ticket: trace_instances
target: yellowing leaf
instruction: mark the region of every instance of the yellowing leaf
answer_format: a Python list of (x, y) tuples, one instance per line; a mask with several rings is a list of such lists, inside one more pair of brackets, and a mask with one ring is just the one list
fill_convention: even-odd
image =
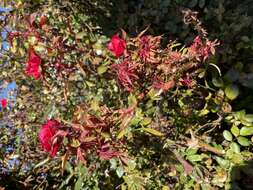
[(154, 129), (150, 128), (141, 128), (142, 130), (156, 136), (164, 136), (164, 134)]
[(122, 130), (121, 130), (117, 137), (119, 139), (121, 139), (127, 132), (127, 128), (126, 128)]
[(108, 68), (107, 66), (103, 65), (102, 65), (98, 67), (97, 70), (98, 74), (100, 75), (106, 72)]
[(231, 100), (232, 100), (236, 99), (239, 94), (239, 90), (237, 86), (235, 85), (230, 85), (226, 87), (225, 92), (226, 96)]

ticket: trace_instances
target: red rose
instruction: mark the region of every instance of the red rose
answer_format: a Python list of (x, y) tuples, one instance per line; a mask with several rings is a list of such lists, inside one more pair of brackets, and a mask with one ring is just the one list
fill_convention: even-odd
[(36, 53), (33, 48), (34, 47), (30, 47), (29, 50), (29, 55), (26, 67), (26, 71), (27, 75), (32, 76), (36, 79), (39, 79), (41, 76), (40, 63), (41, 65), (41, 59)]
[(56, 141), (55, 140), (54, 136), (58, 131), (61, 127), (61, 125), (58, 121), (54, 120), (48, 120), (41, 128), (39, 132), (39, 139), (42, 146), (44, 150), (45, 151), (50, 153), (51, 158), (53, 158), (56, 154), (60, 146), (60, 143)]
[(125, 40), (121, 39), (118, 35), (114, 35), (111, 39), (111, 40), (108, 45), (108, 49), (117, 57), (119, 57), (123, 54), (125, 49), (126, 49), (126, 44)]
[(7, 100), (5, 99), (1, 99), (1, 105), (3, 109), (7, 106)]

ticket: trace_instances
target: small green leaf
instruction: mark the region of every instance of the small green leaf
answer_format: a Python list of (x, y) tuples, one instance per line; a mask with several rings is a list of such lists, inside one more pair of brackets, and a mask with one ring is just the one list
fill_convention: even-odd
[(242, 127), (240, 130), (240, 135), (242, 136), (246, 136), (253, 135), (253, 126), (251, 127)]
[(110, 160), (111, 168), (115, 170), (117, 167), (117, 160), (113, 158), (111, 159)]
[(203, 156), (199, 155), (190, 155), (186, 157), (188, 158), (187, 159), (192, 162), (197, 162), (202, 160), (203, 158)]
[(102, 65), (98, 67), (97, 70), (98, 74), (100, 75), (106, 72), (108, 68), (108, 66)]
[(237, 138), (238, 143), (243, 146), (249, 146), (250, 144), (249, 140), (247, 138), (243, 137), (242, 138), (241, 136)]
[(225, 93), (227, 97), (231, 100), (232, 100), (236, 99), (239, 94), (239, 87), (238, 89), (237, 85), (230, 85), (225, 88)]
[(134, 160), (130, 160), (127, 162), (128, 170), (133, 171), (136, 167), (136, 162)]
[(247, 114), (242, 118), (246, 121), (249, 122), (253, 122), (253, 114)]
[(239, 128), (235, 125), (233, 125), (231, 129), (232, 134), (236, 137), (239, 136), (240, 132)]
[(124, 128), (126, 129), (121, 130), (118, 135), (117, 138), (118, 139), (120, 139), (128, 133), (128, 128)]
[(219, 88), (223, 87), (224, 84), (221, 77), (217, 78), (219, 77), (213, 77), (212, 80), (212, 82), (215, 87), (219, 87)]
[(241, 120), (240, 120), (242, 124), (249, 127), (252, 126), (252, 122), (249, 122), (243, 119)]
[(236, 112), (236, 114), (235, 115), (237, 119), (241, 120), (245, 117), (246, 113), (245, 110), (243, 110)]
[(158, 136), (164, 136), (164, 134), (154, 129), (150, 128), (141, 128), (142, 130), (147, 132), (153, 135)]
[(80, 146), (81, 143), (80, 142), (78, 139), (72, 139), (71, 146), (76, 148)]
[(124, 170), (122, 166), (119, 166), (116, 171), (118, 177), (121, 178), (123, 176), (124, 172)]
[(227, 130), (224, 130), (223, 133), (224, 138), (228, 141), (232, 141), (232, 137), (233, 138), (231, 133)]
[(194, 155), (197, 153), (198, 149), (194, 148), (188, 148), (186, 152), (187, 156)]
[(46, 48), (42, 45), (38, 45), (34, 47), (34, 48), (36, 52), (40, 52), (41, 53), (46, 51)]
[(152, 121), (152, 119), (148, 117), (145, 118), (140, 122), (141, 126), (145, 126), (149, 125)]
[(230, 144), (230, 147), (233, 151), (234, 152), (239, 154), (240, 152), (240, 147), (237, 143), (233, 142)]
[(198, 75), (199, 78), (203, 78), (205, 76), (206, 72), (205, 71), (201, 71)]
[(83, 181), (82, 177), (79, 176), (79, 177), (75, 184), (74, 190), (81, 190)]
[(137, 104), (137, 100), (135, 95), (134, 94), (130, 94), (128, 97), (128, 104), (129, 106), (133, 106)]
[(225, 168), (229, 168), (230, 164), (230, 161), (224, 159), (220, 157), (216, 156), (215, 159), (221, 167), (227, 169)]

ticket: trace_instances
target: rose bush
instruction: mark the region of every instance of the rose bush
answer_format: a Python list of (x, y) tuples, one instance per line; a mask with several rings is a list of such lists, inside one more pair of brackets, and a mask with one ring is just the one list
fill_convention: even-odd
[[(218, 64), (223, 46), (223, 39), (219, 39), (220, 43), (214, 38), (209, 39), (209, 34), (204, 30), (196, 12), (184, 11), (183, 19), (188, 28), (193, 27), (191, 37), (175, 40), (164, 35), (151, 35), (153, 26), (137, 34), (122, 30), (114, 35), (104, 36), (100, 27), (92, 25), (81, 7), (83, 2), (72, 1), (64, 2), (48, 1), (32, 4), (27, 1), (21, 1), (13, 6), (13, 10), (1, 23), (13, 28), (13, 32), (8, 31), (7, 36), (10, 46), (9, 51), (3, 52), (1, 76), (6, 83), (15, 79), (19, 87), (16, 105), (10, 110), (8, 98), (8, 109), (1, 110), (0, 116), (5, 126), (1, 128), (1, 155), (0, 163), (1, 169), (0, 184), (11, 189), (25, 188), (78, 189), (195, 189), (231, 188), (230, 172), (235, 165), (243, 163), (251, 158), (252, 118), (246, 111), (234, 112), (231, 105), (240, 95), (241, 88), (230, 82), (233, 73), (223, 78), (222, 73), (224, 68), (220, 69)], [(9, 125), (8, 120), (13, 121), (14, 125)], [(93, 6), (87, 1), (86, 7)]]

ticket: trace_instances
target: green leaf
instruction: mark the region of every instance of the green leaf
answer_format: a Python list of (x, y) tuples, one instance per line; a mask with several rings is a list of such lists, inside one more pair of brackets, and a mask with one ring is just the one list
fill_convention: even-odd
[(219, 77), (213, 77), (212, 80), (212, 82), (215, 87), (219, 87), (219, 88), (223, 87), (224, 84), (222, 78), (221, 77), (217, 78)]
[(241, 136), (237, 138), (238, 143), (243, 146), (249, 146), (250, 144), (249, 140), (247, 138), (243, 137), (242, 138)]
[(46, 51), (46, 48), (42, 45), (38, 45), (34, 47), (35, 51), (38, 52), (42, 53)]
[(186, 152), (187, 156), (194, 155), (197, 153), (198, 149), (194, 148), (188, 148)]
[(122, 129), (119, 133), (117, 137), (117, 139), (120, 139), (128, 133), (128, 128), (124, 128), (126, 129)]
[(118, 177), (121, 178), (123, 176), (124, 172), (124, 170), (122, 166), (119, 166), (116, 171)]
[(199, 155), (190, 155), (186, 157), (189, 161), (193, 162), (197, 162), (202, 160), (203, 158), (203, 156)]
[(236, 114), (235, 115), (237, 119), (241, 120), (245, 117), (246, 113), (245, 110), (243, 110), (236, 112)]
[(76, 182), (75, 185), (74, 190), (81, 190), (82, 186), (83, 177), (82, 179), (81, 175)]
[(153, 135), (158, 136), (164, 136), (164, 134), (154, 129), (150, 128), (141, 128), (142, 130), (147, 132)]
[(236, 137), (240, 135), (240, 131), (238, 127), (235, 125), (233, 125), (231, 129), (232, 134)]
[(133, 171), (136, 167), (136, 162), (134, 160), (130, 160), (127, 162), (128, 170)]
[(111, 159), (110, 160), (111, 168), (115, 170), (117, 167), (117, 160), (113, 158)]
[(231, 100), (232, 100), (236, 99), (239, 94), (239, 87), (238, 89), (237, 85), (230, 85), (225, 88), (225, 93), (227, 97)]
[(108, 70), (108, 66), (102, 65), (98, 67), (97, 70), (98, 74), (100, 75), (104, 73)]
[(134, 94), (130, 94), (128, 97), (128, 105), (131, 106), (136, 105), (137, 104), (137, 100), (135, 95)]
[(147, 95), (151, 98), (150, 99), (155, 101), (156, 100), (160, 100), (161, 99), (160, 95), (162, 92), (162, 90), (156, 90), (152, 88), (151, 89), (148, 93)]
[(240, 120), (243, 125), (248, 126), (252, 126), (252, 122), (250, 122), (244, 119), (246, 118), (244, 117)]
[(253, 122), (253, 114), (247, 114), (242, 118), (247, 122)]
[(227, 130), (224, 130), (223, 133), (224, 138), (228, 141), (232, 141), (232, 137), (233, 138), (231, 133)]
[(246, 136), (253, 135), (253, 126), (251, 127), (242, 127), (240, 130), (240, 135), (242, 136)]
[(224, 159), (220, 157), (216, 156), (215, 159), (221, 167), (226, 169), (229, 168), (230, 164), (230, 161)]
[(237, 143), (233, 142), (230, 144), (230, 147), (233, 151), (234, 152), (239, 154), (240, 152), (240, 147)]
[(152, 121), (152, 119), (148, 117), (145, 118), (140, 122), (141, 126), (145, 126), (149, 125)]

